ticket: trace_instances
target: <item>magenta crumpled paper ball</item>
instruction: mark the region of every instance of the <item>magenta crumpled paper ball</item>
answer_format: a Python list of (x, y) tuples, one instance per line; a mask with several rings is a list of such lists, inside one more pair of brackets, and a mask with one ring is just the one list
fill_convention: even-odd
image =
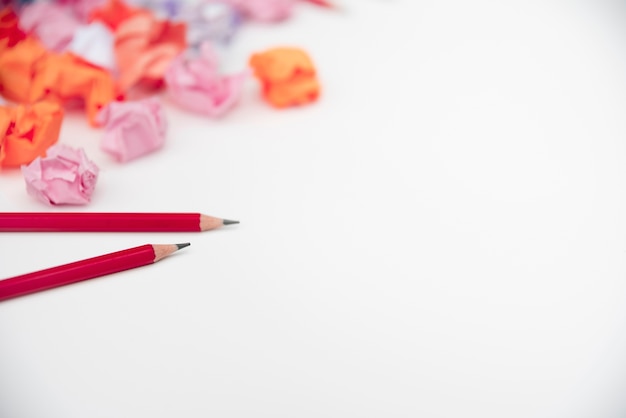
[(49, 205), (83, 205), (89, 203), (97, 182), (99, 168), (91, 161), (87, 157), (83, 149), (75, 149), (64, 145), (58, 144), (48, 148), (46, 157), (38, 157), (26, 166), (22, 166), (22, 173), (24, 177), (28, 194)]

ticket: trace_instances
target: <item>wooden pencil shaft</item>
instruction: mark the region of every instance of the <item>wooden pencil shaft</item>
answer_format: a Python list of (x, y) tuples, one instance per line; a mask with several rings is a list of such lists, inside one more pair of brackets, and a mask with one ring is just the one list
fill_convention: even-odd
[(151, 245), (140, 246), (87, 259), (66, 264), (2, 280), (0, 280), (0, 301), (82, 281), (150, 264), (155, 262), (155, 246)]
[[(201, 230), (201, 213), (110, 213), (88, 212), (28, 212), (22, 213), (12, 212), (0, 213), (0, 232), (53, 232), (57, 231), (72, 232), (197, 232)], [(205, 218), (216, 219), (205, 216)]]

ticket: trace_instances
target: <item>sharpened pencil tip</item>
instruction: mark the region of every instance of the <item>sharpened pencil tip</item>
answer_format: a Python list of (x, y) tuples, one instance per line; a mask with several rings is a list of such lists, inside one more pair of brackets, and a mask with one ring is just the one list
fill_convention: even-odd
[(222, 220), (223, 224), (224, 225), (239, 224), (240, 222), (236, 220), (232, 220), (224, 219)]
[(179, 244), (175, 244), (177, 248), (177, 250), (179, 250), (186, 247), (192, 245), (189, 243), (181, 243)]

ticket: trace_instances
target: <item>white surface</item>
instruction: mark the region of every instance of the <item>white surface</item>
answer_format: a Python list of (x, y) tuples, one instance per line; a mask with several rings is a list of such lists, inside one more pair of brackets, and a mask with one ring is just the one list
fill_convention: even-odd
[[(626, 414), (626, 276), (626, 11), (619, 1), (344, 0), (345, 13), (335, 14), (302, 5), (292, 20), (281, 25), (245, 27), (226, 56), (226, 68), (241, 68), (251, 52), (282, 44), (300, 45), (310, 52), (319, 68), (325, 92), (319, 104), (287, 111), (274, 111), (259, 100), (252, 81), (240, 106), (223, 120), (210, 121), (167, 105), (171, 128), (165, 150), (127, 165), (118, 165), (98, 150), (99, 132), (89, 128), (81, 113), (67, 116), (61, 142), (82, 146), (103, 170), (90, 211), (193, 211), (242, 220), (239, 226), (202, 234), (3, 234), (0, 240), (0, 278), (147, 243), (192, 242), (191, 247), (155, 265), (0, 304), (0, 418), (219, 417), (342, 417), (618, 418)], [(27, 195), (18, 172), (0, 173), (0, 210), (45, 210)]]

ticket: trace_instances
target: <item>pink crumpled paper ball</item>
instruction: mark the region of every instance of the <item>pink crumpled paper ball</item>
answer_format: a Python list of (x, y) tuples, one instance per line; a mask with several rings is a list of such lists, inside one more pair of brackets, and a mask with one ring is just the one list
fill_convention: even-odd
[(275, 22), (284, 20), (291, 16), (293, 8), (297, 1), (298, 0), (224, 0), (233, 6), (241, 12), (245, 16), (253, 20), (265, 22)]
[(104, 125), (105, 132), (101, 144), (101, 149), (111, 155), (119, 162), (126, 162), (160, 149), (164, 145), (167, 126), (165, 115), (161, 102), (156, 98), (148, 98), (142, 100), (123, 102), (112, 102), (101, 111), (98, 116), (98, 122)]
[(89, 160), (82, 149), (76, 149), (60, 144), (48, 148), (46, 157), (38, 157), (26, 166), (22, 166), (22, 171), (26, 184), (28, 194), (49, 205), (83, 205), (89, 203), (97, 181), (99, 169), (93, 162)]
[(37, 2), (26, 6), (20, 11), (20, 27), (28, 33), (35, 33), (40, 41), (51, 51), (60, 52), (64, 51), (72, 40), (74, 33), (79, 28), (79, 21), (67, 12), (65, 8), (55, 3), (43, 2)]
[(56, 0), (56, 2), (62, 5), (72, 12), (81, 22), (86, 23), (91, 12), (95, 9), (103, 5), (108, 0)]
[(241, 95), (243, 82), (248, 75), (247, 71), (232, 75), (219, 75), (217, 58), (210, 44), (206, 42), (200, 46), (200, 55), (194, 59), (186, 58), (181, 55), (175, 58), (165, 74), (165, 80), (169, 96), (173, 102), (185, 109), (211, 117), (219, 117), (235, 106)]

